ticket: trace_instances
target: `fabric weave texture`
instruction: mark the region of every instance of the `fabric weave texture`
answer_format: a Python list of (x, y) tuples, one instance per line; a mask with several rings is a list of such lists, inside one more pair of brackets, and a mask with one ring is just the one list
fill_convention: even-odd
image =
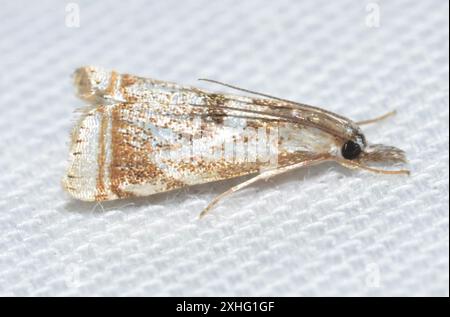
[[(449, 10), (447, 1), (362, 1), (354, 0), (324, 1), (191, 0), (185, 1), (39, 1), (3, 0), (0, 12), (0, 151), (0, 295), (13, 296), (145, 295), (176, 296), (309, 296), (332, 295), (342, 296), (449, 295)], [(319, 106), (359, 121), (397, 109), (397, 117), (363, 128), (370, 142), (398, 146), (407, 152), (411, 176), (381, 176), (359, 171), (349, 171), (332, 163), (297, 171), (252, 186), (226, 199), (200, 222), (196, 217), (211, 199), (243, 179), (209, 184), (144, 198), (98, 204), (75, 202), (63, 191), (60, 182), (67, 163), (70, 130), (83, 103), (74, 96), (71, 75), (75, 68), (86, 65), (95, 65), (144, 76), (221, 91), (232, 91), (195, 80), (204, 77)]]

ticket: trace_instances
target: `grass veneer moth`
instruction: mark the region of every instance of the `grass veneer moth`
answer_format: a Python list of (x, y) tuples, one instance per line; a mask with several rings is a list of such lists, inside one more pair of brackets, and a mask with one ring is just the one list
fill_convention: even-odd
[(211, 80), (204, 80), (258, 96), (254, 97), (215, 93), (192, 87), (110, 71), (95, 67), (84, 67), (76, 70), (74, 78), (77, 95), (89, 105), (81, 110), (81, 117), (73, 129), (70, 148), (70, 157), (68, 171), (63, 180), (63, 186), (74, 198), (86, 201), (102, 201), (154, 194), (188, 186), (222, 180), (250, 174), (254, 176), (216, 197), (199, 216), (205, 215), (220, 199), (257, 181), (275, 176), (297, 168), (333, 161), (352, 169), (362, 169), (381, 174), (409, 174), (408, 170), (382, 170), (368, 164), (373, 163), (405, 163), (406, 159), (403, 151), (394, 147), (377, 144), (369, 144), (359, 126), (378, 121), (390, 116), (393, 112), (374, 119), (357, 122), (323, 109), (259, 93)]

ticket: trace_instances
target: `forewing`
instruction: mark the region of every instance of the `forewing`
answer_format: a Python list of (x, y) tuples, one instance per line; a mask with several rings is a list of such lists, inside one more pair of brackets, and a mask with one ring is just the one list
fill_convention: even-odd
[(115, 71), (110, 71), (95, 67), (84, 67), (76, 70), (74, 77), (77, 95), (92, 104), (127, 103), (157, 101), (165, 104), (169, 103), (176, 105), (189, 103), (194, 106), (210, 108), (216, 117), (225, 116), (232, 116), (246, 118), (255, 118), (266, 121), (289, 122), (313, 128), (318, 128), (339, 138), (343, 141), (353, 138), (357, 127), (352, 121), (341, 116), (319, 108), (297, 103), (282, 99), (260, 98), (215, 93), (189, 86), (185, 86), (163, 81), (126, 74), (120, 74)]

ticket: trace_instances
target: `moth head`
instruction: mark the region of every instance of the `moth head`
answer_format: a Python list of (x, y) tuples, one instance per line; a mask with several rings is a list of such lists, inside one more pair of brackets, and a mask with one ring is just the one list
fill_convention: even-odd
[(348, 140), (344, 142), (341, 148), (341, 156), (346, 159), (348, 160), (352, 160), (357, 159), (360, 157), (367, 145), (366, 139), (362, 133), (357, 133), (354, 138)]
[(358, 132), (355, 137), (344, 142), (341, 148), (341, 155), (344, 159), (349, 160), (356, 161), (360, 163), (405, 163), (407, 162), (404, 150), (402, 150), (392, 146), (388, 146), (380, 144), (368, 144), (363, 134)]

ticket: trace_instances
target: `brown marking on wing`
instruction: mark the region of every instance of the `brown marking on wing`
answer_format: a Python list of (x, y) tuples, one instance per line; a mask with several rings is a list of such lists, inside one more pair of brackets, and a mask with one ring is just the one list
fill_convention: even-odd
[[(111, 189), (118, 197), (123, 198), (132, 196), (133, 194), (122, 189), (128, 185), (154, 184), (159, 183), (164, 184), (160, 191), (164, 191), (185, 186), (184, 183), (166, 175), (164, 171), (157, 167), (150, 159), (153, 151), (156, 150), (151, 147), (150, 142), (137, 138), (139, 128), (129, 124), (122, 117), (122, 111), (128, 111), (132, 110), (133, 105), (125, 104), (120, 104), (112, 109), (112, 160), (110, 168)], [(140, 144), (136, 147), (136, 141)]]
[(98, 159), (97, 157), (98, 164), (97, 187), (97, 191), (95, 199), (98, 201), (105, 200), (107, 197), (104, 180), (105, 175), (106, 153), (106, 138), (108, 123), (108, 117), (104, 107), (101, 106), (97, 109), (101, 116), (100, 128), (99, 132), (98, 153)]
[(128, 87), (132, 86), (138, 82), (138, 77), (131, 75), (127, 74), (123, 74), (122, 76), (121, 74), (120, 92), (127, 102), (133, 103), (138, 101), (140, 99), (139, 98), (129, 91)]
[(213, 93), (205, 95), (207, 99), (207, 106), (208, 104), (207, 112), (208, 116), (217, 124), (223, 124), (226, 114), (223, 108), (219, 107), (225, 105), (226, 100), (223, 94), (211, 94)]
[(278, 155), (278, 167), (283, 167), (299, 163), (308, 160), (314, 159), (314, 158), (318, 155), (310, 152), (305, 152), (299, 151), (297, 152), (292, 153), (284, 152), (280, 152)]
[(193, 184), (188, 185), (192, 185), (228, 179), (259, 172), (262, 165), (260, 162), (253, 162), (249, 163), (247, 162), (237, 163), (224, 160), (210, 161), (199, 160), (192, 162), (166, 162), (182, 174), (193, 173), (201, 176), (201, 180)]
[(116, 71), (112, 71), (108, 87), (105, 89), (105, 93), (108, 95), (114, 96), (115, 95), (115, 91), (118, 79), (119, 79), (119, 75)]
[(247, 127), (252, 128), (256, 130), (260, 128), (274, 125), (275, 124), (270, 124), (270, 122), (266, 122), (262, 120), (248, 119), (247, 119), (246, 123)]
[(123, 74), (121, 77), (121, 87), (126, 87), (135, 84), (137, 81), (138, 80), (136, 76), (131, 75), (127, 74)]
[(261, 163), (257, 162), (252, 162), (250, 163), (246, 162), (241, 163), (227, 164), (213, 164), (209, 167), (216, 169), (215, 173), (222, 179), (228, 179), (259, 172), (260, 171)]

